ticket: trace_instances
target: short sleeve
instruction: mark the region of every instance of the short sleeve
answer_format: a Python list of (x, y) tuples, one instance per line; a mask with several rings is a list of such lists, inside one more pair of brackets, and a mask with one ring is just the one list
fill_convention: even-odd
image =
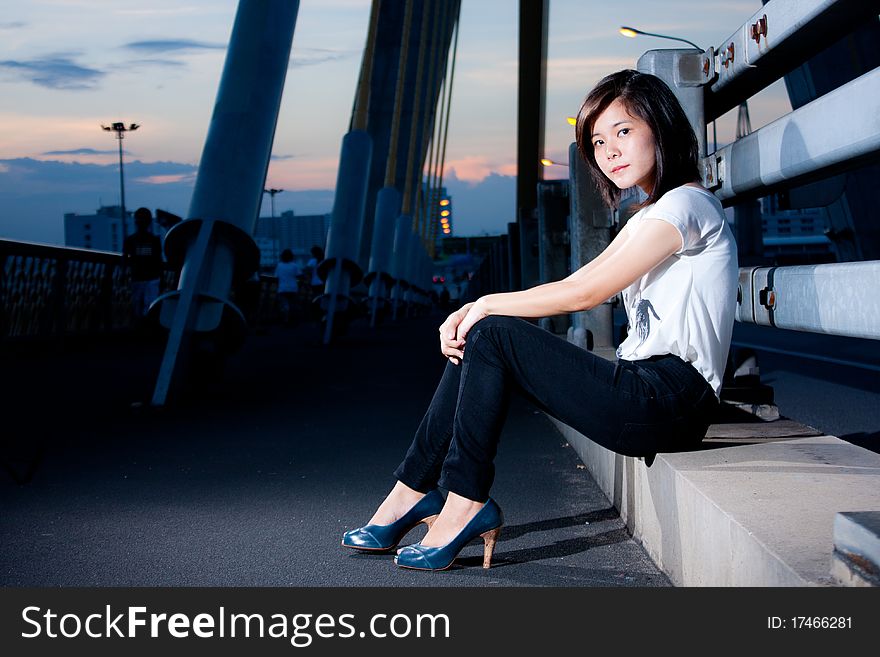
[(665, 194), (645, 214), (645, 219), (659, 219), (671, 224), (679, 233), (683, 244), (676, 254), (680, 254), (691, 249), (699, 242), (701, 234), (700, 213), (696, 210), (693, 196), (701, 193), (696, 191), (690, 192), (683, 188), (678, 188)]

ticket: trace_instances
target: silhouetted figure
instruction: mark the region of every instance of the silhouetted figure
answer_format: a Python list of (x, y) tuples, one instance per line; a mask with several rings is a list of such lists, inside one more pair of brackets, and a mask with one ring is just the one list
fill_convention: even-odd
[(324, 283), (318, 274), (318, 266), (324, 259), (324, 250), (318, 245), (313, 245), (310, 250), (311, 257), (307, 262), (304, 273), (308, 280), (308, 285), (311, 292), (309, 299), (312, 318), (316, 320), (320, 319), (321, 315), (320, 305), (314, 300), (323, 294), (324, 290)]
[(309, 276), (309, 283), (313, 297), (323, 294), (324, 287), (324, 283), (318, 274), (318, 266), (324, 259), (324, 251), (319, 245), (313, 245), (310, 250), (311, 257), (306, 264), (306, 272)]
[(134, 216), (136, 232), (125, 239), (123, 246), (123, 257), (125, 265), (130, 269), (132, 285), (132, 306), (136, 320), (142, 320), (146, 315), (150, 306), (159, 294), (159, 285), (162, 268), (162, 248), (160, 238), (151, 232), (152, 215), (149, 209), (142, 207), (136, 210)]
[(298, 282), (301, 272), (299, 267), (294, 260), (294, 253), (289, 249), (284, 249), (280, 255), (280, 260), (276, 266), (275, 275), (278, 279), (278, 294), (282, 320), (285, 324), (296, 323), (297, 319), (297, 310)]

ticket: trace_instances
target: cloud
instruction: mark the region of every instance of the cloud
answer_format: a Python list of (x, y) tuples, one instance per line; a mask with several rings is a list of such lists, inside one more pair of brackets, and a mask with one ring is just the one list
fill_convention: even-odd
[(173, 52), (183, 52), (197, 50), (223, 50), (227, 48), (225, 44), (208, 43), (185, 39), (177, 40), (147, 40), (131, 42), (124, 45), (123, 48), (137, 52), (155, 54)]
[(486, 156), (466, 156), (461, 158), (448, 160), (444, 166), (445, 175), (452, 176), (455, 180), (473, 185), (481, 183), (484, 179), (493, 174), (509, 175), (516, 176), (516, 163), (497, 161)]
[(50, 156), (55, 155), (113, 155), (117, 154), (117, 150), (98, 150), (91, 148), (77, 148), (79, 149), (65, 150), (55, 150), (42, 153), (42, 155)]
[(22, 21), (15, 21), (11, 22), (0, 23), (0, 30), (6, 30), (19, 29), (27, 26), (27, 23)]
[(147, 58), (143, 59), (128, 60), (125, 64), (114, 65), (110, 68), (117, 69), (129, 69), (135, 67), (150, 67), (152, 66), (181, 68), (186, 66), (185, 63), (177, 60), (154, 58)]
[(185, 7), (164, 8), (128, 9), (120, 9), (115, 11), (116, 15), (131, 16), (160, 16), (192, 14), (201, 14), (210, 13), (209, 9), (192, 6), (183, 6)]
[(133, 182), (139, 182), (147, 184), (156, 185), (179, 183), (186, 183), (195, 181), (196, 174), (194, 173), (173, 174), (155, 175), (137, 178), (133, 179)]
[(598, 56), (596, 57), (561, 57), (548, 59), (547, 66), (548, 81), (552, 81), (553, 91), (568, 90), (582, 91), (585, 87), (599, 81), (603, 77), (610, 73), (621, 69), (634, 67), (636, 61), (631, 57)]
[[(0, 160), (0, 234), (2, 238), (64, 244), (63, 215), (69, 212), (88, 214), (101, 205), (117, 204), (120, 190), (117, 164), (99, 164), (18, 158)], [(130, 207), (160, 207), (179, 216), (185, 216), (191, 200), (197, 167), (191, 164), (176, 162), (144, 162), (136, 160), (125, 164), (126, 204)], [(332, 190), (318, 188), (299, 190), (280, 184), (287, 191), (276, 198), (276, 213), (292, 208), (298, 215), (327, 213), (332, 209), (334, 199)], [(263, 204), (267, 215), (269, 204), (266, 197)]]
[(63, 90), (80, 90), (96, 88), (98, 81), (106, 75), (104, 71), (79, 65), (67, 54), (58, 54), (41, 59), (21, 60), (0, 60), (0, 68), (16, 74), (21, 78), (47, 88)]
[(290, 154), (276, 155), (272, 154), (270, 158), (271, 160), (280, 161), (289, 160), (294, 158), (295, 156)]
[(345, 59), (353, 55), (355, 51), (342, 51), (329, 49), (315, 48), (294, 48), (291, 57), (289, 67), (294, 68), (318, 65), (323, 63)]
[(477, 183), (460, 180), (453, 169), (444, 179), (444, 185), (453, 199), (454, 231), (456, 236), (488, 234), (499, 234), (507, 232), (507, 222), (515, 221), (516, 181), (515, 175), (504, 175), (493, 171)]

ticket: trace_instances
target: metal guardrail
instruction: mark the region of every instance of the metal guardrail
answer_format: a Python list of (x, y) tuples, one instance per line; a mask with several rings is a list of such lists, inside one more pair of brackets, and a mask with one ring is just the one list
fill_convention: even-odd
[(850, 32), (857, 26), (868, 20), (876, 20), (878, 10), (877, 3), (870, 0), (773, 0), (758, 10), (713, 52), (717, 77), (709, 87), (706, 102), (706, 118), (709, 122), (738, 105), (740, 101), (759, 91), (791, 70), (793, 63), (805, 61)]
[(0, 339), (87, 334), (126, 329), (132, 327), (130, 277), (119, 254), (0, 240)]
[[(827, 176), (842, 170), (853, 169), (868, 158), (880, 154), (880, 112), (878, 106), (880, 95), (880, 69), (875, 69), (748, 135), (720, 149), (707, 159), (714, 160), (717, 171), (714, 192), (722, 200), (744, 197), (750, 193), (763, 195), (784, 183), (793, 184)], [(865, 99), (873, 99), (874, 107), (870, 107)]]
[[(120, 254), (114, 253), (13, 241), (0, 239), (0, 340), (34, 339), (89, 335), (130, 330), (137, 325), (132, 313), (130, 276)], [(258, 290), (252, 285), (233, 290), (233, 298), (254, 323), (270, 321), (276, 317), (277, 278), (261, 275)], [(176, 289), (178, 273), (166, 264), (160, 284), (161, 291)]]
[[(660, 76), (674, 89), (697, 133), (705, 135), (705, 124), (748, 98), (868, 20), (877, 21), (878, 3), (861, 0), (771, 0), (717, 48), (701, 52), (680, 49), (648, 51), (639, 61), (639, 69)], [(876, 100), (880, 97), (880, 68), (876, 68), (701, 159), (702, 182), (727, 205), (734, 205), (769, 193), (851, 170), (880, 158), (880, 114)], [(872, 290), (880, 273), (880, 261), (792, 267), (741, 268), (737, 320), (801, 331), (880, 339), (880, 302)]]
[(741, 268), (737, 314), (738, 321), (786, 329), (860, 338), (880, 339), (880, 298), (874, 290), (880, 277), (880, 261), (859, 263), (840, 263), (804, 266)]
[[(0, 340), (83, 335), (131, 329), (135, 324), (131, 309), (131, 278), (120, 254), (5, 240), (0, 240)], [(167, 288), (175, 285), (176, 273), (168, 268), (163, 275), (163, 286)]]

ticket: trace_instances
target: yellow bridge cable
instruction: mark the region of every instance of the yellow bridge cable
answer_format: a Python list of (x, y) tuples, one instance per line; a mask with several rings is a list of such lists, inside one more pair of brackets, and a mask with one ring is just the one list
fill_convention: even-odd
[(389, 144), (389, 153), (386, 166), (385, 187), (394, 187), (396, 178), (397, 154), (403, 101), (405, 93), (405, 80), (411, 29), (413, 0), (406, 0), (401, 41), (401, 49), (398, 68), (398, 73), (396, 86), (394, 111), (391, 126), (391, 132)]

